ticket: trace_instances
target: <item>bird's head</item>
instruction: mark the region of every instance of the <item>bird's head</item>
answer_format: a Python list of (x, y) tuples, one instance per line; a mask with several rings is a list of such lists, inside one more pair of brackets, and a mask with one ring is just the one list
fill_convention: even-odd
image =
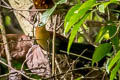
[(38, 24), (35, 28), (35, 32), (37, 32), (37, 33), (47, 30), (45, 28), (45, 24), (42, 23)]
[(45, 27), (45, 24), (44, 23), (40, 23), (39, 25), (38, 23), (38, 27)]

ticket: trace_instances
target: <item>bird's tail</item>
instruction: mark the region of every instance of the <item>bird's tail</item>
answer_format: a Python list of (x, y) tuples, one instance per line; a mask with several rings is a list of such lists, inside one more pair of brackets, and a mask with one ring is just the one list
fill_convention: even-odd
[[(82, 53), (82, 55), (87, 57), (92, 58), (93, 53), (95, 49), (95, 47), (93, 45), (80, 43), (73, 43), (70, 49), (70, 53), (75, 53), (73, 54), (81, 55)], [(59, 50), (62, 50), (67, 52), (67, 50), (68, 42), (62, 42), (61, 44), (60, 42)]]

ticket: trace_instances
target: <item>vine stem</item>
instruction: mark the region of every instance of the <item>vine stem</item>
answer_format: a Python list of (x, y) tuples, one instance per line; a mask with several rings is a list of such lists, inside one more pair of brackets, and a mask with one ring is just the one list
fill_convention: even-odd
[[(0, 25), (2, 36), (3, 41), (6, 55), (8, 64), (10, 66), (12, 66), (11, 61), (12, 59), (10, 55), (10, 51), (7, 40), (6, 36), (6, 32), (4, 27), (2, 23), (2, 18), (0, 13)], [(11, 71), (10, 67), (9, 69), (9, 73)]]
[(56, 75), (55, 74), (55, 42), (56, 30), (56, 23), (57, 15), (55, 15), (54, 22), (55, 22), (53, 27), (54, 27), (53, 31), (54, 29), (53, 34), (52, 49), (52, 76)]

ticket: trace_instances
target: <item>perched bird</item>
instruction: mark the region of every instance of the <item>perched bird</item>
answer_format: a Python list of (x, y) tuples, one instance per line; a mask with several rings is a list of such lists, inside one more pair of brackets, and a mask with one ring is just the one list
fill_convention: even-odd
[[(53, 32), (49, 31), (46, 30), (45, 25), (41, 26), (37, 26), (35, 31), (35, 35), (37, 43), (41, 46), (44, 50), (49, 51), (51, 52), (52, 48), (52, 42)], [(91, 57), (95, 48), (93, 45), (80, 43), (73, 43), (71, 47), (70, 52), (78, 54), (82, 53), (86, 48), (86, 52), (85, 52), (88, 56), (91, 55)], [(60, 50), (67, 51), (68, 42), (69, 40), (63, 36), (57, 33), (56, 32), (56, 36), (55, 39), (56, 37), (55, 46), (56, 53), (60, 53)]]
[[(52, 43), (53, 32), (49, 31), (46, 30), (45, 26), (38, 26), (37, 28), (36, 26), (35, 35), (35, 36), (37, 40), (36, 40), (39, 45), (40, 45), (44, 50), (49, 51), (47, 50), (51, 51)], [(66, 38), (56, 33), (56, 44), (55, 42), (56, 49), (57, 49), (62, 41), (68, 41)], [(50, 49), (51, 50), (49, 50), (49, 49)]]
[(50, 32), (47, 31), (44, 26), (39, 26), (41, 27), (36, 27), (35, 34), (35, 36), (37, 40), (36, 40), (39, 45), (45, 50), (48, 50), (48, 40), (50, 40)]

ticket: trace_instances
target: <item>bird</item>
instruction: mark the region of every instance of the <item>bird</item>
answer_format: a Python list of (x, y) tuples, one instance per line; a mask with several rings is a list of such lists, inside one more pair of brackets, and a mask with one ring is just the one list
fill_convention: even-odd
[[(52, 46), (53, 32), (52, 31), (48, 31), (46, 30), (45, 25), (40, 26), (40, 25), (36, 27), (35, 28), (35, 35), (36, 41), (40, 46), (40, 48), (41, 46), (44, 50), (49, 51), (51, 52), (52, 50)], [(91, 58), (93, 53), (94, 52), (95, 48), (93, 45), (89, 44), (81, 43), (77, 43), (73, 42), (71, 48), (70, 47), (70, 52), (77, 54), (83, 53), (82, 52), (86, 49), (85, 53), (88, 57), (90, 54)], [(60, 53), (61, 49), (62, 50), (67, 52), (67, 48), (69, 40), (69, 39), (57, 33), (56, 32), (55, 41), (55, 51), (56, 53)]]
[[(45, 27), (45, 25), (41, 26), (37, 26), (35, 29), (35, 35), (37, 43), (41, 46), (44, 50), (49, 51), (51, 52), (52, 48), (52, 44), (53, 32), (51, 31), (47, 31)], [(60, 48), (60, 44), (63, 42), (65, 42), (65, 44), (68, 40), (68, 39), (61, 35), (57, 33), (56, 34), (56, 40), (55, 44), (56, 52), (60, 53), (59, 52)]]

